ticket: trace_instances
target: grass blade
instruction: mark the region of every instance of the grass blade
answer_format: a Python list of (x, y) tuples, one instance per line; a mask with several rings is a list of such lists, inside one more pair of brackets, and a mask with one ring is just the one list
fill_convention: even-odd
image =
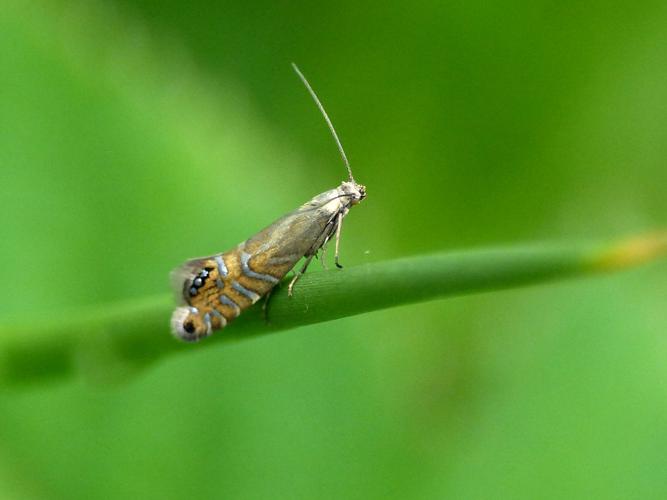
[(266, 324), (260, 305), (247, 311), (230, 326), (197, 345), (182, 344), (169, 334), (168, 325), (173, 303), (167, 294), (132, 302), (113, 304), (41, 320), (0, 325), (0, 385), (14, 385), (29, 382), (53, 380), (83, 372), (95, 378), (107, 379), (122, 378), (133, 371), (168, 355), (246, 338), (401, 305), (478, 292), (523, 286), (560, 279), (615, 271), (653, 259), (667, 252), (667, 234), (660, 233), (603, 245), (539, 245), (442, 253), (411, 257), (307, 274), (301, 279), (292, 298), (287, 297), (285, 285), (274, 291), (269, 308), (270, 324)]

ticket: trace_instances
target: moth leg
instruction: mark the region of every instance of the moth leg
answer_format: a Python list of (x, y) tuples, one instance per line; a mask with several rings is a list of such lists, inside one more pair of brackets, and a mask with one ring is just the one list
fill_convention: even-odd
[(288, 287), (288, 296), (291, 297), (292, 295), (293, 288), (296, 282), (306, 271), (308, 266), (313, 259), (314, 255), (309, 255), (306, 259), (303, 265), (299, 271), (295, 275), (291, 281)]
[(266, 293), (264, 301), (262, 305), (262, 311), (264, 320), (266, 324), (269, 324), (269, 319), (268, 315), (269, 313), (268, 309), (270, 298), (272, 294), (273, 290), (273, 288), (272, 288)]
[[(321, 252), (321, 256), (320, 257), (322, 266), (325, 270), (329, 270), (325, 259), (328, 242), (329, 242), (333, 233), (333, 229), (332, 231), (328, 233), (323, 242), (320, 248)], [(328, 228), (334, 221), (338, 217), (337, 213), (332, 219), (330, 219), (325, 228), (324, 232), (327, 232)]]
[(325, 260), (326, 252), (326, 244), (328, 240), (327, 238), (321, 248), (321, 254), (319, 257), (322, 266), (324, 270), (328, 270), (328, 267)]
[(335, 264), (338, 269), (343, 267), (339, 262), (339, 244), (342, 225), (343, 219), (343, 213), (339, 212), (337, 216), (336, 238), (335, 239)]

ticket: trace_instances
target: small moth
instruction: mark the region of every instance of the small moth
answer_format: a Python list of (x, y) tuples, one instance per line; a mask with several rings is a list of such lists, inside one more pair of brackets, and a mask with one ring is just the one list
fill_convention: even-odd
[(350, 208), (366, 198), (366, 188), (354, 180), (349, 162), (331, 121), (314, 91), (294, 62), (293, 68), (320, 110), (332, 134), (348, 173), (348, 179), (335, 188), (317, 195), (294, 211), (280, 218), (267, 227), (229, 251), (211, 256), (189, 260), (172, 272), (172, 279), (179, 295), (180, 304), (173, 313), (171, 323), (173, 334), (184, 341), (195, 342), (224, 327), (246, 309), (270, 292), (301, 258), (305, 258), (303, 265), (294, 275), (288, 287), (288, 296), (292, 295), (295, 283), (306, 271), (314, 256), (335, 236), (335, 264), (339, 269), (339, 242), (343, 218), (348, 214)]

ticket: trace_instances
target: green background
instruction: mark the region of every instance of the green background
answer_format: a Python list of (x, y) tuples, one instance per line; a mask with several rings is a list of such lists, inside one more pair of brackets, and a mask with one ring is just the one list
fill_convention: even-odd
[[(426, 252), (523, 241), (599, 239), (666, 226), (667, 205), (667, 5), (663, 2), (338, 2), (332, 3), (110, 1), (78, 3), (1, 1), (0, 9), (0, 315), (28, 323), (57, 311), (165, 292), (170, 269), (188, 257), (225, 250), (312, 196), (338, 184), (346, 176), (325, 125), (288, 63), (297, 62), (322, 98), (341, 136), (358, 181), (367, 185), (369, 198), (345, 220), (341, 260), (349, 265)], [(166, 359), (122, 384), (101, 386), (78, 380), (0, 391), (0, 494), (1, 498), (662, 498), (667, 495), (667, 271), (665, 262), (611, 277), (440, 301), (331, 322), (231, 345), (219, 345)]]

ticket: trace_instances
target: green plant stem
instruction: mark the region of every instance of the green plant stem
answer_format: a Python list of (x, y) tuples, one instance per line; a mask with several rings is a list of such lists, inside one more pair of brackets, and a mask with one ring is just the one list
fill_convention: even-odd
[(0, 385), (14, 385), (29, 382), (53, 380), (81, 372), (103, 380), (118, 378), (170, 354), (196, 350), (204, 347), (392, 307), (450, 296), (528, 285), (558, 279), (616, 270), (654, 258), (667, 251), (667, 239), (663, 233), (633, 239), (610, 245), (553, 246), (549, 245), (478, 250), (411, 257), (307, 274), (297, 284), (294, 297), (288, 298), (285, 285), (276, 288), (269, 303), (269, 321), (267, 325), (260, 304), (250, 309), (226, 328), (196, 345), (182, 343), (169, 334), (169, 318), (174, 305), (169, 294), (123, 303), (111, 304), (37, 320), (24, 321), (0, 326)]

